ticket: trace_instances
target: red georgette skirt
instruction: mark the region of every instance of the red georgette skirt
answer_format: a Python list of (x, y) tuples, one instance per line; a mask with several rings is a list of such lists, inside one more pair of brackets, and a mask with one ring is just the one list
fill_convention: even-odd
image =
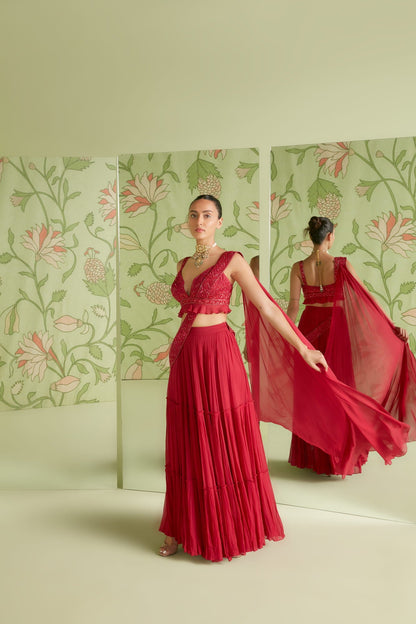
[[(333, 307), (306, 306), (299, 322), (299, 329), (312, 344), (316, 350), (317, 349), (324, 353), (327, 345), (333, 310)], [(310, 444), (293, 434), (291, 444), (289, 458), (289, 463), (294, 466), (301, 468), (309, 468), (319, 474), (336, 474), (330, 456), (319, 448)], [(357, 473), (361, 472), (361, 466), (357, 465), (355, 469)]]
[(277, 541), (285, 536), (277, 510), (264, 452), (258, 420), (254, 407), (241, 355), (232, 330), (225, 323), (209, 327), (193, 327), (171, 369), (168, 386), (167, 401), (166, 458), (166, 495), (160, 531), (175, 538), (190, 555), (201, 555), (208, 560), (219, 561), (262, 548), (266, 539)]

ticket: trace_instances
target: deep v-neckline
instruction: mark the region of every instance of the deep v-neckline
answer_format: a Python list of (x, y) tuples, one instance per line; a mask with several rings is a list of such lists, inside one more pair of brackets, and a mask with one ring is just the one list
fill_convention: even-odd
[(183, 288), (184, 291), (187, 296), (190, 297), (192, 292), (192, 289), (196, 280), (200, 278), (203, 274), (212, 269), (217, 265), (219, 261), (225, 253), (227, 253), (228, 252), (224, 251), (222, 253), (214, 264), (203, 271), (194, 277), (192, 281), (188, 292), (185, 286), (185, 283), (183, 275), (183, 269), (186, 263), (190, 258), (190, 257), (185, 258), (183, 262), (179, 273), (182, 280)]

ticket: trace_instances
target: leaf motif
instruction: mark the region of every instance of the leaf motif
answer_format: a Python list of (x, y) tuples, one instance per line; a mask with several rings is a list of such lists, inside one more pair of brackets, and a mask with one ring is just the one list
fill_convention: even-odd
[(84, 220), (84, 222), (87, 227), (91, 227), (93, 225), (94, 221), (94, 216), (92, 212), (88, 213)]
[(106, 271), (106, 275), (105, 279), (107, 291), (107, 295), (111, 294), (115, 287), (115, 276), (113, 268), (110, 265)]
[(293, 180), (294, 174), (292, 174), (289, 179), (286, 185), (286, 193), (291, 189), (292, 189), (293, 184)]
[(396, 165), (397, 166), (398, 166), (405, 155), (406, 154), (406, 150), (404, 148), (399, 154), (395, 161)]
[(74, 261), (72, 265), (62, 276), (62, 283), (64, 283), (70, 276), (73, 272), (75, 268), (76, 264), (76, 259), (74, 256)]
[(67, 347), (66, 343), (64, 339), (62, 339), (60, 343), (61, 345), (61, 350), (64, 358), (66, 358), (67, 354)]
[(83, 280), (86, 285), (89, 292), (97, 296), (106, 297), (107, 297), (108, 293), (107, 292), (107, 288), (105, 279), (104, 279), (97, 282), (90, 282), (86, 280)]
[(63, 184), (63, 189), (65, 199), (66, 198), (68, 194), (69, 188), (69, 184), (67, 179), (66, 177)]
[(79, 222), (77, 222), (72, 224), (66, 228), (66, 232), (69, 232), (76, 228), (79, 224)]
[(355, 252), (358, 248), (356, 244), (352, 243), (349, 243), (343, 247), (342, 250), (342, 254), (349, 255)]
[(169, 168), (171, 163), (171, 154), (169, 154), (165, 161), (163, 165), (162, 171), (162, 175), (161, 173), (162, 177)]
[(155, 326), (163, 325), (168, 323), (174, 319), (170, 318), (163, 318), (156, 322), (152, 323)]
[(132, 334), (131, 334), (130, 338), (132, 338), (136, 340), (149, 340), (150, 338), (148, 335), (140, 333), (141, 332), (137, 331)]
[(229, 225), (224, 231), (223, 234), (225, 237), (232, 237), (236, 235), (238, 231), (237, 227), (233, 225)]
[(127, 321), (121, 319), (120, 326), (121, 335), (127, 338), (129, 337), (132, 331), (132, 327), (131, 326)]
[(372, 285), (368, 281), (364, 280), (363, 281), (363, 282), (369, 292), (371, 292), (377, 294), (377, 292)]
[(79, 402), (81, 398), (87, 391), (90, 385), (89, 381), (88, 383), (84, 384), (84, 385), (78, 393), (75, 400), (75, 403), (79, 403)]
[(19, 204), (19, 206), (23, 212), (24, 212), (26, 205), (30, 198), (34, 196), (34, 193), (28, 193), (16, 190), (15, 189), (13, 195), (17, 197), (21, 198), (21, 200)]
[(48, 181), (56, 169), (56, 168), (55, 164), (54, 166), (51, 166), (46, 175), (46, 179), (48, 179)]
[(129, 275), (127, 276), (133, 277), (139, 274), (141, 270), (143, 265), (138, 263), (133, 263), (129, 268), (127, 274)]
[(25, 291), (19, 288), (19, 292), (22, 296), (25, 299), (30, 301), (31, 299)]
[(386, 280), (390, 278), (396, 270), (396, 265), (393, 265), (385, 274), (385, 278)]
[(275, 162), (275, 157), (273, 151), (271, 153), (271, 180), (274, 181), (277, 176), (277, 168)]
[(42, 280), (40, 280), (38, 284), (39, 288), (43, 287), (48, 280), (49, 276), (49, 274), (46, 274)]
[(67, 291), (65, 290), (57, 290), (52, 293), (52, 299), (50, 299), (54, 302), (61, 302), (64, 298), (66, 294)]
[(76, 198), (81, 195), (81, 192), (77, 191), (78, 192), (74, 192), (69, 195), (68, 194), (67, 201), (72, 200)]
[(167, 264), (169, 257), (169, 253), (166, 253), (162, 261), (160, 262), (159, 267), (160, 268), (161, 268)]
[(283, 273), (283, 276), (280, 281), (279, 284), (282, 284), (288, 280), (290, 270), (289, 267), (286, 267)]
[(240, 212), (240, 208), (236, 201), (234, 201), (233, 204), (233, 214), (236, 219), (239, 217)]
[(88, 168), (93, 162), (88, 160), (83, 160), (77, 157), (63, 157), (63, 162), (66, 170), (80, 171), (84, 171), (83, 170)]
[(89, 345), (89, 352), (94, 359), (102, 360), (103, 355), (102, 350), (97, 344), (93, 344)]
[(10, 262), (13, 258), (13, 257), (10, 253), (6, 252), (2, 254), (0, 254), (0, 263), (2, 264), (6, 264)]
[(342, 194), (338, 188), (335, 183), (330, 180), (326, 180), (319, 178), (314, 181), (308, 190), (308, 195), (309, 205), (312, 210), (317, 206), (317, 203), (320, 198), (325, 198), (327, 195), (332, 194), (338, 197), (342, 197)]
[(8, 242), (11, 248), (12, 244), (13, 245), (15, 237), (14, 234), (10, 228), (8, 231)]
[(120, 305), (123, 307), (131, 308), (131, 306), (130, 302), (123, 298), (120, 298)]
[(171, 285), (173, 282), (176, 276), (171, 273), (164, 273), (163, 276), (160, 277), (160, 281), (161, 281), (166, 284)]
[(414, 289), (416, 284), (414, 283), (416, 282), (405, 282), (400, 285), (400, 293), (403, 294), (410, 294)]
[(192, 191), (197, 188), (199, 179), (205, 180), (210, 174), (218, 178), (222, 178), (222, 176), (217, 168), (214, 163), (208, 161), (203, 159), (198, 158), (190, 166), (187, 171), (187, 177), (189, 189)]
[(76, 361), (76, 363), (75, 364), (78, 370), (81, 374), (88, 374), (88, 370), (84, 364), (82, 362)]

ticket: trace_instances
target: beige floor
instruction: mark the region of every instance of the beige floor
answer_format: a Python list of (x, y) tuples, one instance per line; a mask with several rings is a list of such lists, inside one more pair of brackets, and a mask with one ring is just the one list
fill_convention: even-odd
[(245, 624), (265, 622), (338, 624), (361, 622), (382, 624), (414, 622), (415, 612), (414, 600), (416, 577), (416, 525), (281, 505), (279, 509), (286, 531), (286, 539), (278, 543), (270, 543), (262, 550), (234, 560), (215, 564), (180, 553), (167, 560), (154, 555), (161, 540), (156, 530), (163, 499), (160, 494), (116, 490), (112, 491), (0, 492), (0, 515), (2, 527), (0, 541), (1, 588), (0, 619), (1, 624), (52, 624), (209, 623)]

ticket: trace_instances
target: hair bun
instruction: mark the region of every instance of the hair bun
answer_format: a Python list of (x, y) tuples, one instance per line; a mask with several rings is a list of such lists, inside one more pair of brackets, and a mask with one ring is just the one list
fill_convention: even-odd
[(312, 216), (309, 222), (309, 228), (312, 229), (318, 229), (321, 227), (322, 223), (320, 218), (316, 216)]

